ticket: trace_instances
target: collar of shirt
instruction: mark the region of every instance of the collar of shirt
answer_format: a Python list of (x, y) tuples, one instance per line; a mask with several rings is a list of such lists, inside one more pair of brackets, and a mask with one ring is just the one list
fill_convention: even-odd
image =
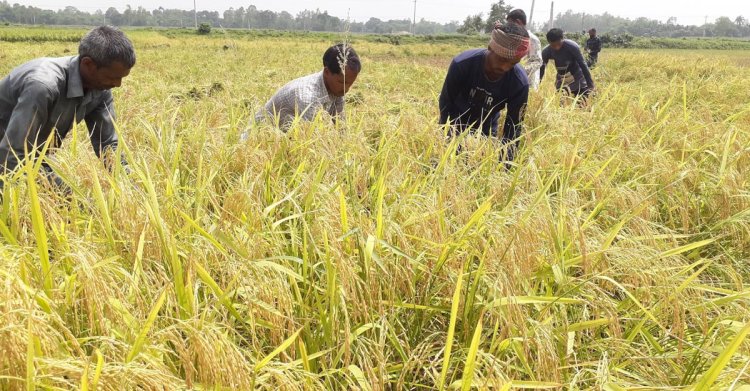
[(323, 100), (323, 103), (329, 103), (334, 101), (338, 98), (329, 93), (326, 87), (324, 77), (324, 71), (321, 71), (316, 74), (317, 84), (317, 89), (320, 95), (319, 98)]
[(70, 62), (67, 68), (67, 90), (66, 94), (67, 98), (77, 98), (84, 97), (84, 93), (80, 71), (80, 61), (78, 56), (74, 56), (76, 57), (71, 58)]

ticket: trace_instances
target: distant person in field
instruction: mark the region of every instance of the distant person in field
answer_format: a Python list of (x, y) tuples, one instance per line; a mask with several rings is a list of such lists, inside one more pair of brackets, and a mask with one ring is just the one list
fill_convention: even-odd
[[(262, 121), (267, 119), (278, 120), (278, 126), (285, 130), (297, 117), (307, 121), (313, 120), (320, 111), (324, 112), (335, 118), (344, 115), (344, 97), (356, 80), (362, 68), (360, 59), (353, 47), (343, 44), (338, 44), (327, 49), (323, 56), (323, 70), (307, 76), (289, 82), (275, 93), (256, 116), (256, 121)], [(248, 136), (245, 132), (243, 139)]]
[(518, 139), (522, 131), (522, 122), (529, 92), (529, 82), (525, 71), (519, 64), (520, 60), (529, 53), (529, 36), (527, 30), (516, 24), (509, 23), (494, 27), (488, 49), (475, 49), (466, 51), (455, 57), (449, 67), (439, 99), (440, 124), (452, 124), (451, 135), (466, 131), (480, 130), (484, 136), (498, 137), (500, 110), (507, 109), (503, 127), (502, 142), (509, 146), (506, 157), (508, 161), (513, 160)]
[[(531, 88), (537, 91), (540, 80), (540, 69), (542, 65), (541, 48), (541, 43), (538, 37), (529, 30), (527, 28), (527, 18), (525, 12), (520, 9), (514, 9), (506, 16), (506, 22), (513, 23), (520, 25), (528, 31), (530, 45), (528, 54), (522, 60), (522, 65), (528, 77)], [(500, 22), (496, 22), (497, 26)]]
[[(13, 69), (0, 83), (0, 160), (2, 175), (11, 172), (26, 158), (35, 159), (47, 141), (51, 138), (51, 148), (59, 147), (74, 124), (84, 120), (87, 126), (95, 154), (102, 159), (117, 148), (118, 138), (114, 125), (115, 111), (111, 89), (119, 87), (137, 61), (132, 43), (122, 31), (112, 27), (102, 26), (89, 31), (80, 42), (77, 56), (35, 59)], [(68, 188), (47, 163), (42, 162), (43, 171), (47, 178), (61, 190), (68, 192)], [(110, 159), (104, 159), (109, 166)]]
[(601, 51), (602, 47), (602, 43), (601, 39), (597, 36), (597, 32), (595, 28), (593, 28), (588, 31), (589, 35), (589, 38), (586, 43), (586, 51), (588, 55), (587, 64), (591, 69), (597, 64), (598, 60), (598, 56)]
[(562, 30), (558, 28), (553, 28), (546, 35), (549, 44), (542, 52), (542, 59), (543, 63), (540, 74), (540, 78), (543, 79), (548, 61), (553, 60), (557, 71), (555, 84), (556, 88), (576, 97), (580, 96), (586, 98), (594, 90), (595, 86), (588, 67), (584, 59), (579, 46), (573, 41), (568, 39), (564, 39), (564, 34)]

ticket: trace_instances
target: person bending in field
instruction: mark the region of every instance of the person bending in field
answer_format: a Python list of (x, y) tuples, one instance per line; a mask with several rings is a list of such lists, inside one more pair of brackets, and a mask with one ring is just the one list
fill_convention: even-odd
[[(344, 97), (356, 80), (362, 67), (359, 57), (356, 52), (351, 46), (344, 44), (338, 44), (327, 49), (323, 56), (323, 70), (318, 72), (292, 81), (285, 85), (274, 94), (259, 113), (255, 115), (256, 123), (270, 118), (274, 120), (281, 129), (286, 130), (296, 117), (308, 121), (313, 120), (320, 111), (324, 112), (335, 118), (344, 115)], [(248, 138), (246, 132), (242, 139)]]
[[(523, 67), (526, 72), (531, 88), (537, 91), (539, 84), (540, 69), (542, 65), (541, 48), (541, 43), (538, 37), (526, 28), (527, 22), (527, 18), (525, 12), (520, 9), (513, 10), (507, 15), (506, 20), (509, 23), (514, 23), (520, 25), (528, 31), (530, 45), (528, 54), (522, 60)], [(496, 22), (497, 26), (500, 22)]]
[[(77, 56), (54, 58), (39, 58), (18, 66), (0, 81), (0, 160), (2, 175), (11, 172), (25, 159), (35, 159), (49, 139), (53, 148), (59, 146), (74, 124), (84, 120), (87, 126), (94, 151), (109, 167), (110, 159), (104, 159), (108, 151), (117, 150), (118, 138), (114, 125), (115, 111), (111, 89), (119, 86), (135, 64), (136, 58), (131, 41), (117, 28), (102, 26), (89, 31), (80, 42)], [(69, 188), (46, 162), (42, 162), (43, 174), (60, 190), (69, 192)], [(0, 187), (5, 183), (0, 179)]]
[(589, 39), (587, 40), (585, 49), (588, 55), (587, 64), (591, 69), (597, 64), (598, 60), (598, 56), (601, 51), (602, 47), (602, 43), (601, 39), (597, 36), (597, 32), (595, 28), (593, 28), (588, 31), (589, 35)]
[(562, 30), (558, 28), (553, 28), (546, 35), (549, 44), (542, 52), (542, 67), (540, 71), (540, 79), (544, 79), (546, 64), (552, 59), (554, 61), (557, 72), (555, 85), (557, 89), (562, 90), (566, 93), (575, 96), (581, 96), (585, 99), (594, 90), (595, 86), (588, 67), (584, 59), (579, 46), (573, 41), (568, 39), (564, 39), (564, 34)]
[(498, 25), (493, 29), (488, 49), (476, 49), (465, 51), (454, 58), (448, 70), (439, 99), (440, 124), (451, 124), (451, 136), (458, 132), (480, 130), (484, 136), (497, 137), (501, 110), (506, 109), (502, 138), (503, 144), (508, 145), (506, 156), (507, 162), (514, 159), (517, 141), (522, 131), (522, 122), (529, 92), (529, 82), (525, 71), (518, 63), (529, 52), (529, 36), (527, 31), (519, 25), (509, 23), (504, 25)]

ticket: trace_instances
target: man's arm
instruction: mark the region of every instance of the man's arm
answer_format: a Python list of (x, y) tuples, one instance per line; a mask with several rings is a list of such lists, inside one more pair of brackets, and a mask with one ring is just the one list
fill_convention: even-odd
[(503, 132), (503, 142), (506, 143), (516, 141), (523, 131), (522, 125), (528, 100), (529, 90), (529, 86), (525, 85), (512, 96), (507, 103), (507, 110)]
[(542, 61), (540, 69), (540, 83), (542, 79), (543, 79), (547, 65), (548, 61), (549, 61), (551, 56), (550, 52), (549, 47), (548, 48), (542, 51)]
[(104, 159), (105, 164), (111, 169), (111, 162), (105, 158), (108, 151), (115, 153), (118, 143), (118, 137), (115, 129), (114, 122), (116, 116), (114, 106), (112, 95), (110, 91), (103, 91), (104, 98), (100, 104), (92, 111), (87, 114), (84, 119), (89, 130), (89, 134), (94, 152), (100, 159)]
[(341, 122), (345, 122), (346, 120), (345, 101), (345, 97), (338, 97), (334, 102), (334, 113), (333, 118), (334, 124)]
[(54, 96), (52, 90), (42, 83), (34, 80), (29, 80), (24, 83), (23, 89), (13, 110), (4, 136), (0, 142), (0, 173), (4, 174), (15, 170), (19, 163), (26, 156), (26, 152), (34, 153), (37, 143), (42, 143), (47, 140), (36, 140), (40, 129), (47, 121), (49, 107), (53, 106)]
[(439, 105), (440, 115), (439, 124), (443, 124), (447, 123), (452, 114), (458, 111), (455, 102), (460, 93), (463, 77), (459, 64), (453, 61), (449, 67), (439, 98)]
[(590, 71), (586, 63), (580, 50), (576, 47), (571, 46), (571, 50), (573, 54), (575, 60), (578, 64), (581, 69), (589, 89), (594, 89), (595, 87)]
[(282, 90), (279, 90), (274, 93), (260, 110), (256, 113), (255, 118), (256, 123), (268, 121), (277, 126), (283, 125), (286, 116), (285, 112), (286, 110), (285, 105), (281, 96)]
[(541, 54), (541, 43), (537, 40), (531, 40), (531, 45), (529, 53), (528, 58), (525, 68), (527, 75), (531, 76), (542, 67), (543, 60)]
[(263, 122), (274, 116), (274, 107), (273, 96), (255, 113), (254, 118), (255, 122), (258, 123)]

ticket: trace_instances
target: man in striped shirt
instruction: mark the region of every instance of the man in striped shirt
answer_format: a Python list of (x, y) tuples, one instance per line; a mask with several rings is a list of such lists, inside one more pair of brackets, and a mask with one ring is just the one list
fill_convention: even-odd
[[(362, 67), (359, 57), (354, 49), (346, 44), (339, 44), (328, 48), (323, 57), (323, 70), (291, 81), (278, 90), (255, 116), (256, 123), (270, 119), (285, 132), (296, 118), (308, 121), (314, 119), (319, 112), (325, 112), (335, 119), (344, 115), (344, 97), (356, 80)], [(248, 138), (246, 132), (242, 139)]]

